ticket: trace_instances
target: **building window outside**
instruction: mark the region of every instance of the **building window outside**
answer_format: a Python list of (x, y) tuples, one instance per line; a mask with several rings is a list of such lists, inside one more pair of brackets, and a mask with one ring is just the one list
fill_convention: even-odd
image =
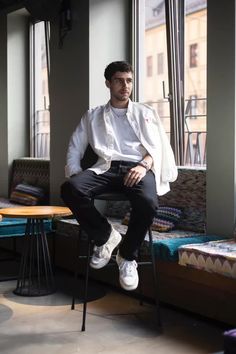
[(198, 66), (198, 45), (196, 42), (195, 44), (191, 44), (189, 49), (190, 59), (189, 61), (190, 65), (189, 63), (190, 68), (194, 68)]
[(147, 59), (146, 64), (147, 62), (147, 77), (151, 77), (153, 74), (153, 58), (152, 56), (148, 56)]
[(49, 158), (50, 156), (50, 113), (49, 108), (50, 104), (49, 99), (49, 95), (48, 82), (49, 72), (47, 56), (47, 39), (49, 27), (47, 27), (44, 21), (31, 24), (30, 33), (30, 50), (31, 54), (30, 63), (30, 71), (31, 75), (30, 82), (31, 90), (30, 88), (31, 95), (30, 99), (31, 105), (31, 135), (30, 148), (32, 157)]
[(157, 56), (157, 74), (160, 75), (164, 73), (164, 53), (158, 53)]

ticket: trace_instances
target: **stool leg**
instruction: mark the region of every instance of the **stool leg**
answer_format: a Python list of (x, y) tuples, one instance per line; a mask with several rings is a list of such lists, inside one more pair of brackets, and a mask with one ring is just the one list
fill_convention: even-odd
[(149, 237), (149, 243), (151, 256), (153, 273), (154, 287), (156, 307), (157, 319), (157, 323), (159, 327), (161, 327), (160, 308), (159, 303), (159, 299), (158, 286), (157, 279), (156, 262), (154, 253), (153, 242), (152, 231), (150, 227), (148, 231)]
[[(87, 246), (86, 265), (85, 276), (85, 280), (83, 302), (83, 311), (82, 324), (81, 331), (85, 331), (86, 316), (87, 304), (88, 285), (89, 271), (90, 255), (91, 245), (91, 241), (88, 240)], [(82, 236), (82, 230), (80, 230), (77, 244), (76, 249), (76, 254), (75, 271), (74, 276), (75, 284), (78, 277), (78, 264), (77, 259), (79, 259), (79, 244), (81, 240)], [(74, 310), (75, 306), (75, 291), (74, 291), (72, 299), (71, 310)]]
[(83, 315), (81, 331), (85, 331), (86, 314), (87, 306), (87, 302), (88, 286), (89, 268), (90, 256), (91, 242), (92, 241), (88, 240), (87, 255), (86, 265), (85, 282), (84, 292), (83, 307)]
[[(139, 294), (140, 298), (139, 303), (142, 307), (143, 304), (143, 295), (142, 280), (143, 276), (142, 278), (142, 270), (140, 269), (139, 274)], [(141, 253), (139, 249), (138, 256), (138, 262), (141, 262)], [(142, 267), (138, 267), (140, 268), (141, 268)]]
[[(78, 263), (79, 257), (79, 247), (82, 235), (82, 231), (80, 227), (78, 237), (76, 244), (75, 251), (75, 260), (74, 265), (75, 263), (74, 280), (74, 284), (76, 285), (76, 282), (78, 277), (79, 267)], [(71, 310), (74, 310), (75, 306), (75, 299), (76, 293), (75, 295), (76, 287), (75, 285), (75, 288), (73, 292), (71, 308)]]

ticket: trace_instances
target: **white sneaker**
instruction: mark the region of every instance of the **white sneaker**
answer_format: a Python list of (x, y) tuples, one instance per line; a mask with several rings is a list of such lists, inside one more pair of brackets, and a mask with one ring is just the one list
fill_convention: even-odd
[(112, 253), (115, 248), (120, 242), (122, 238), (119, 232), (114, 229), (112, 225), (112, 230), (110, 236), (108, 240), (104, 245), (100, 246), (94, 246), (93, 254), (90, 261), (90, 265), (92, 268), (99, 269), (105, 266), (109, 261), (111, 257)]
[(118, 251), (116, 257), (116, 261), (118, 265), (119, 269), (119, 279), (121, 287), (129, 291), (136, 289), (138, 285), (139, 279), (138, 273), (137, 270), (137, 263), (135, 260), (131, 261), (126, 260), (120, 256)]

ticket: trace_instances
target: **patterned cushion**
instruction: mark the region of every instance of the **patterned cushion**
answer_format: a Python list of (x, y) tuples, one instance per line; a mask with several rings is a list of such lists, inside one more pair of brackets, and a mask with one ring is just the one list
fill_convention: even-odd
[(50, 191), (49, 193), (50, 179), (50, 162), (48, 159), (36, 158), (30, 158), (29, 157), (25, 158), (16, 159), (13, 161), (12, 172), (12, 176), (10, 186), (10, 194), (15, 188), (18, 184), (23, 183), (38, 187), (43, 188), (44, 192), (44, 198), (42, 204), (49, 205), (49, 197)]
[(201, 208), (191, 207), (184, 207), (180, 209), (182, 209), (182, 213), (181, 218), (179, 221), (178, 228), (182, 230), (191, 230), (197, 232), (205, 232), (206, 230), (206, 219), (205, 210)]
[(183, 266), (189, 266), (195, 268), (204, 270), (220, 274), (231, 277), (236, 279), (236, 239), (225, 239), (225, 240), (206, 242), (203, 244), (191, 244), (180, 247), (178, 251), (179, 253), (179, 264)]
[[(151, 225), (152, 230), (160, 232), (166, 232), (171, 230), (175, 227), (179, 220), (182, 212), (180, 209), (164, 206), (158, 208), (156, 217), (154, 218), (152, 226)], [(129, 221), (130, 213), (128, 212), (125, 216), (122, 222), (122, 224), (123, 224), (127, 225)]]
[(34, 205), (38, 205), (43, 198), (44, 196), (44, 192), (42, 188), (33, 186), (30, 185), (25, 183), (21, 183), (20, 185), (19, 183), (11, 193), (10, 197), (10, 201), (13, 202), (18, 203), (22, 205), (26, 205), (30, 206)]
[(178, 229), (187, 230), (191, 230), (197, 232), (205, 232), (206, 216), (206, 169), (200, 168), (182, 167), (178, 169), (178, 176), (177, 180), (170, 184), (171, 190), (164, 195), (159, 197), (159, 205), (167, 205), (172, 207), (181, 208), (182, 212), (180, 223), (178, 225)]

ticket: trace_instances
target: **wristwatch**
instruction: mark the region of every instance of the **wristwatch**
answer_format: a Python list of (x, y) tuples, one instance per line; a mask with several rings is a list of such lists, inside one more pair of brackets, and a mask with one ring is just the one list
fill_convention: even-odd
[(148, 171), (149, 170), (149, 166), (147, 162), (144, 160), (140, 160), (142, 161), (138, 162), (138, 166), (139, 165), (143, 167)]

